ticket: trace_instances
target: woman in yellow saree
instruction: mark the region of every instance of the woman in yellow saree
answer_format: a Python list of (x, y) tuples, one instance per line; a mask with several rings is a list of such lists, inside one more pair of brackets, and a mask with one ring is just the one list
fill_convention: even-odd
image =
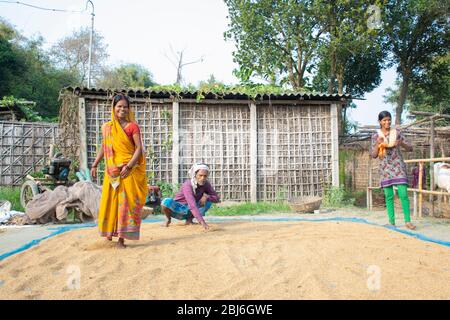
[(119, 237), (118, 248), (125, 248), (124, 239), (138, 240), (140, 235), (141, 213), (148, 192), (144, 151), (139, 128), (135, 121), (133, 112), (131, 111), (128, 98), (121, 93), (113, 97), (112, 106), (112, 120), (102, 125), (102, 146), (91, 168), (91, 174), (94, 178), (97, 173), (97, 165), (105, 157), (105, 171), (101, 202), (98, 217), (98, 226), (100, 235), (111, 241), (113, 237)]

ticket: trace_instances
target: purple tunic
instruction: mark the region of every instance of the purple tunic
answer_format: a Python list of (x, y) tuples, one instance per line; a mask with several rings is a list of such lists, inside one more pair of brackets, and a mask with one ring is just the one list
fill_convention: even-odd
[[(403, 158), (400, 150), (400, 146), (392, 148), (386, 148), (386, 152), (384, 157), (380, 162), (379, 171), (381, 179), (381, 186), (382, 188), (400, 184), (408, 184), (406, 165), (403, 160)], [(371, 150), (373, 150), (377, 142), (378, 137), (378, 133), (373, 133), (371, 141)], [(396, 129), (397, 131), (397, 140), (404, 141), (406, 140), (400, 130)], [(386, 137), (389, 143), (389, 133)]]
[(174, 200), (180, 203), (188, 205), (190, 210), (198, 222), (202, 223), (204, 220), (197, 207), (197, 203), (202, 197), (205, 193), (207, 196), (207, 201), (215, 203), (221, 202), (219, 197), (211, 185), (208, 180), (203, 186), (199, 185), (197, 186), (195, 195), (194, 195), (192, 186), (190, 180), (186, 180), (183, 184), (179, 192), (175, 195)]

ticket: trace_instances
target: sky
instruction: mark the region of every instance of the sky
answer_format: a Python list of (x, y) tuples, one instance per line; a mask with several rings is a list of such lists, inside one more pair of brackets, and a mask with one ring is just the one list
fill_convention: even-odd
[[(233, 41), (224, 41), (223, 33), (228, 29), (227, 8), (223, 0), (121, 0), (91, 0), (94, 4), (94, 29), (103, 36), (108, 48), (109, 57), (107, 64), (114, 66), (124, 63), (138, 63), (150, 70), (156, 82), (162, 84), (173, 84), (176, 79), (176, 69), (167, 56), (172, 57), (171, 48), (175, 51), (184, 50), (185, 62), (203, 60), (183, 67), (183, 77), (186, 83), (198, 84), (201, 80), (207, 80), (211, 74), (219, 81), (229, 84), (237, 84), (238, 80), (232, 73), (237, 66), (233, 61), (232, 53), (235, 48)], [(82, 13), (71, 13), (40, 10), (15, 3), (0, 2), (0, 16), (16, 27), (25, 37), (31, 37), (39, 34), (46, 40), (45, 47), (49, 48), (58, 40), (85, 26), (90, 28), (92, 7)], [(361, 125), (376, 125), (379, 111), (387, 110), (393, 113), (393, 106), (383, 103), (383, 97), (386, 88), (393, 86), (396, 78), (395, 68), (382, 71), (382, 82), (380, 86), (364, 96), (364, 100), (355, 100), (357, 108), (349, 112), (350, 119)], [(77, 11), (85, 10), (87, 1), (77, 0), (23, 0), (19, 2), (41, 7)]]

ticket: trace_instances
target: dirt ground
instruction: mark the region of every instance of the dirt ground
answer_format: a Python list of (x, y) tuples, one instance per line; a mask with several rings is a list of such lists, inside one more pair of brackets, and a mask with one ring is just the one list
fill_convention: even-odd
[[(450, 247), (425, 241), (379, 226), (360, 223), (336, 221), (263, 221), (235, 220), (225, 218), (220, 221), (210, 223), (211, 231), (206, 232), (198, 225), (186, 226), (178, 222), (165, 229), (160, 223), (143, 223), (140, 241), (129, 241), (126, 249), (118, 249), (115, 244), (99, 238), (95, 227), (79, 229), (54, 236), (27, 250), (0, 261), (0, 299), (450, 299)], [(381, 214), (373, 214), (370, 219), (383, 221)], [(333, 212), (325, 216), (330, 217), (343, 213)], [(426, 221), (420, 221), (420, 226), (426, 228)], [(448, 235), (448, 223), (445, 227)]]

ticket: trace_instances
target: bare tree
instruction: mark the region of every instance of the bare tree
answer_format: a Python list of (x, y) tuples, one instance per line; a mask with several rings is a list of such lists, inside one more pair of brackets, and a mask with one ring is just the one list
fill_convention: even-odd
[(166, 53), (164, 53), (165, 56), (177, 70), (176, 80), (176, 84), (181, 84), (183, 80), (182, 72), (182, 68), (187, 65), (203, 62), (204, 59), (203, 56), (199, 59), (192, 61), (188, 62), (184, 62), (183, 60), (185, 51), (185, 48), (180, 51), (175, 52), (170, 44), (170, 49), (172, 57), (171, 57)]

